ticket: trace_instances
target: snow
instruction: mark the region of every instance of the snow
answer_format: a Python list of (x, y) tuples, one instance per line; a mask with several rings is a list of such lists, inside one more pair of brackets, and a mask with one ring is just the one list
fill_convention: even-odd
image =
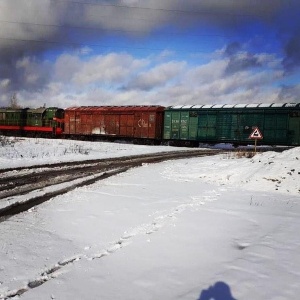
[(0, 168), (26, 167), (26, 166), (73, 161), (78, 161), (90, 159), (95, 159), (110, 158), (124, 156), (166, 151), (174, 151), (174, 148), (163, 146), (151, 146), (127, 144), (123, 143), (93, 142), (66, 140), (55, 140), (36, 138), (29, 139), (27, 138), (15, 138), (7, 137), (0, 139), (0, 145), (2, 140), (4, 145), (0, 148)]
[[(300, 147), (279, 153), (271, 152), (258, 153), (252, 159), (230, 153), (207, 157), (178, 160), (143, 166), (54, 198), (29, 211), (0, 222), (0, 299), (82, 299), (257, 299), (298, 299), (300, 291), (300, 206)], [(171, 150), (176, 150), (170, 147), (149, 147), (112, 143), (89, 143), (69, 141), (24, 140), (18, 142), (18, 152), (27, 157), (9, 156), (10, 146), (1, 148), (1, 164), (8, 166), (27, 165), (63, 161)], [(69, 149), (70, 143), (91, 149), (88, 154), (72, 153), (58, 156), (59, 148)], [(226, 286), (230, 289), (231, 296), (225, 297)], [(46, 143), (49, 155), (43, 155)], [(221, 289), (223, 298), (217, 298)], [(40, 149), (35, 145), (44, 145)]]

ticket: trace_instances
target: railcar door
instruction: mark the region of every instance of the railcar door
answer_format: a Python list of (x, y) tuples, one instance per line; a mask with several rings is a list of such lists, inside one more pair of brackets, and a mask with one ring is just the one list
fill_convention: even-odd
[(212, 141), (216, 139), (217, 116), (215, 112), (204, 112), (198, 115), (198, 140), (201, 141)]
[(189, 112), (187, 111), (182, 111), (180, 114), (180, 137), (178, 137), (182, 140), (188, 140), (189, 126)]
[(300, 111), (296, 111), (291, 113), (290, 112), (289, 121), (289, 125), (290, 139), (290, 143), (293, 145), (300, 146)]
[(171, 115), (171, 139), (179, 139), (180, 135), (180, 112), (178, 111), (173, 111)]
[(134, 137), (139, 138), (148, 138), (149, 134), (148, 135), (149, 123), (149, 113), (147, 112), (135, 111), (134, 116)]
[(197, 139), (198, 121), (198, 115), (196, 111), (190, 111), (189, 114), (189, 126), (188, 124), (189, 130), (188, 134), (189, 136), (189, 140), (195, 140)]
[(170, 139), (171, 139), (171, 125), (172, 127), (171, 121), (172, 117), (171, 119), (171, 111), (165, 111), (164, 116), (164, 125), (163, 134), (163, 138), (167, 140)]
[(119, 135), (119, 126), (120, 122), (119, 119), (119, 115), (114, 113), (112, 114), (106, 114), (105, 117), (105, 122), (106, 134), (109, 135)]
[(133, 137), (133, 124), (134, 118), (133, 114), (121, 114), (120, 117), (120, 135), (123, 136), (129, 137)]

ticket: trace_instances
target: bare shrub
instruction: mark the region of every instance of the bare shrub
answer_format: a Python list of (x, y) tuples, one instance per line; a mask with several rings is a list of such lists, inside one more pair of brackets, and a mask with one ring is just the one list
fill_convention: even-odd
[(225, 153), (225, 157), (223, 158), (228, 159), (234, 159), (239, 158), (237, 159), (244, 158), (250, 158), (254, 157), (256, 153), (254, 151), (238, 150), (240, 151), (233, 152), (229, 152)]
[(246, 158), (250, 158), (254, 157), (256, 153), (252, 151), (239, 151), (235, 153), (237, 158), (241, 158), (245, 157)]
[(70, 153), (75, 154), (79, 154), (77, 153), (87, 155), (90, 153), (90, 149), (86, 148), (82, 145), (74, 144), (75, 145), (70, 145), (69, 148), (65, 148), (63, 152), (64, 154), (65, 155)]
[(14, 142), (14, 140), (13, 140), (8, 137), (4, 136), (0, 136), (0, 145), (3, 146), (13, 146)]

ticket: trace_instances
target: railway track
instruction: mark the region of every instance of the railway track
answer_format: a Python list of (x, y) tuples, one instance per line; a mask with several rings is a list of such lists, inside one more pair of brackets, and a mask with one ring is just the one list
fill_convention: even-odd
[[(223, 151), (214, 151), (210, 150), (206, 151), (197, 149), (197, 150), (162, 152), (157, 153), (96, 160), (55, 164), (22, 168), (1, 170), (0, 175), (0, 203), (4, 201), (10, 203), (0, 208), (0, 218), (5, 218), (27, 210), (54, 197), (72, 190), (77, 187), (91, 184), (95, 182), (126, 171), (132, 168), (140, 166), (146, 163), (156, 163), (168, 160), (215, 155)], [(21, 195), (26, 195), (26, 200), (18, 201), (13, 201), (14, 198)], [(54, 190), (42, 193), (44, 188), (55, 186)], [(41, 195), (35, 196), (30, 196), (30, 192), (40, 191)]]

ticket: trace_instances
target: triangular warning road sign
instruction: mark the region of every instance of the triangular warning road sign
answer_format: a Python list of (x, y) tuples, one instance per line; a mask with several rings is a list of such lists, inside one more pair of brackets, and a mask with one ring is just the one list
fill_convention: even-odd
[(263, 136), (258, 127), (255, 127), (251, 134), (250, 133), (249, 139), (263, 139)]

